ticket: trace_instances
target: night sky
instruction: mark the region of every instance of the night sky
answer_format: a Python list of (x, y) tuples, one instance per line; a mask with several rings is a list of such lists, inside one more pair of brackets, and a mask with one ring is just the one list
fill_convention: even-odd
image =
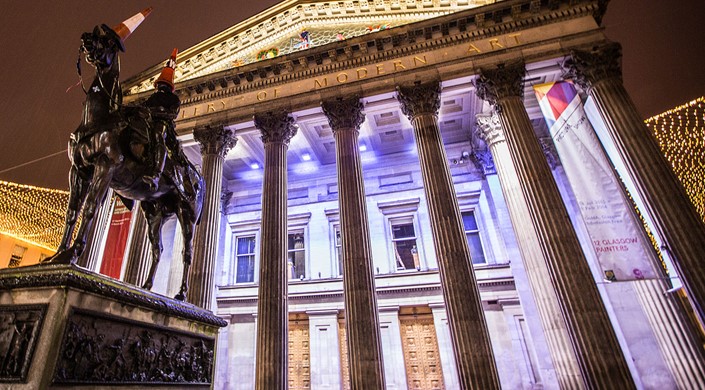
[[(181, 1), (156, 0), (146, 1), (108, 1), (69, 0), (36, 2), (15, 0), (0, 0), (0, 47), (2, 51), (0, 58), (0, 180), (67, 190), (68, 159), (64, 151), (70, 134), (80, 122), (83, 93), (79, 87), (64, 92), (78, 81), (75, 67), (81, 34), (102, 23), (113, 26), (151, 4), (154, 8), (153, 14), (126, 40), (126, 52), (121, 54), (121, 72), (123, 80), (167, 58), (174, 46), (183, 50), (275, 4), (274, 0), (243, 1), (237, 0)], [(603, 22), (608, 38), (623, 44), (623, 68), (625, 85), (644, 119), (705, 95), (705, 0), (640, 0), (612, 0)], [(85, 73), (90, 74), (88, 65), (84, 63)]]

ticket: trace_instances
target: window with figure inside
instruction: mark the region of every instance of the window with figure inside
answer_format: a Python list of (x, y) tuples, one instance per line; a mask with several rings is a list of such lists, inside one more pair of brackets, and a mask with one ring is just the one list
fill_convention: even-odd
[(305, 257), (304, 233), (301, 231), (297, 232), (292, 232), (288, 234), (287, 264), (289, 271), (289, 278), (293, 280), (294, 279), (302, 280), (306, 278)]
[(335, 254), (337, 262), (338, 270), (338, 276), (343, 276), (343, 264), (342, 241), (340, 228), (340, 225), (335, 225), (334, 228), (335, 239), (334, 243), (335, 247)]
[(413, 221), (409, 220), (402, 220), (398, 221), (393, 221), (391, 226), (392, 236), (392, 240), (396, 265), (396, 270), (408, 270), (413, 269), (420, 270), (420, 264), (416, 239)]

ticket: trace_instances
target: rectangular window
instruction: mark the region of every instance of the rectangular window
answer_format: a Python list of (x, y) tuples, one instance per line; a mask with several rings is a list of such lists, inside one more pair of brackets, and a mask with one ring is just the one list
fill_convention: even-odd
[(297, 232), (288, 233), (287, 265), (289, 270), (289, 278), (302, 280), (306, 277), (305, 260), (304, 234), (302, 230)]
[(405, 220), (403, 221), (392, 222), (392, 238), (397, 270), (412, 269), (420, 269), (416, 240), (413, 222)]
[(470, 251), (472, 262), (474, 264), (482, 264), (486, 263), (485, 257), (481, 242), (479, 230), (475, 216), (474, 211), (467, 211), (462, 213), (462, 217), (465, 233)]
[(237, 237), (236, 244), (236, 283), (249, 283), (254, 282), (255, 258), (255, 247), (256, 241), (254, 235), (250, 236)]
[(338, 275), (341, 276), (343, 275), (343, 263), (342, 240), (341, 236), (340, 225), (334, 225), (335, 239), (335, 253), (337, 261), (338, 267)]
[(20, 266), (21, 262), (22, 259), (27, 249), (26, 247), (18, 246), (20, 245), (15, 245), (8, 265), (8, 268), (15, 268)]

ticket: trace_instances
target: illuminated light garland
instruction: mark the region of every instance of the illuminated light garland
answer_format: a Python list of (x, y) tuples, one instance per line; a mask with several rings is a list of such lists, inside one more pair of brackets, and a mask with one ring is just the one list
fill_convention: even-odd
[(3, 181), (0, 181), (0, 233), (50, 250), (55, 250), (59, 245), (65, 224), (65, 214), (68, 202), (69, 193), (65, 191), (43, 188)]
[(645, 120), (646, 125), (654, 134), (662, 151), (671, 165), (701, 217), (705, 222), (705, 96)]

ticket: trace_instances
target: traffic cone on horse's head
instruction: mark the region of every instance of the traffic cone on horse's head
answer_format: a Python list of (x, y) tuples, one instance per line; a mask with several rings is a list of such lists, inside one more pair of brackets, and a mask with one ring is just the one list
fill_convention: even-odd
[(175, 88), (174, 85), (174, 72), (176, 64), (176, 60), (178, 49), (174, 48), (172, 53), (170, 57), (166, 62), (164, 67), (160, 75), (155, 82), (155, 87), (158, 87), (160, 83), (166, 85), (171, 88), (171, 92), (173, 92)]
[(154, 7), (149, 7), (129, 18), (124, 21), (118, 25), (112, 28), (112, 32), (117, 36), (119, 44), (121, 50), (124, 51), (123, 43), (129, 36), (146, 18), (152, 11)]

